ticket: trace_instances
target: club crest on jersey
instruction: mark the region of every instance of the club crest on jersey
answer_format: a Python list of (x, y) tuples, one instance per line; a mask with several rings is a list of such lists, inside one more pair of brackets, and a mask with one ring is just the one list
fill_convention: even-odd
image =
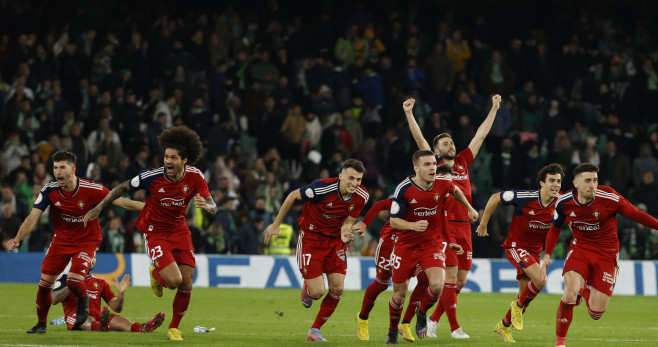
[(78, 205), (82, 210), (85, 206), (85, 202), (83, 201), (78, 201)]
[(437, 203), (439, 201), (440, 197), (441, 196), (437, 193), (435, 194), (434, 195), (434, 199)]
[(182, 189), (185, 194), (187, 194), (189, 190), (189, 187), (186, 185), (184, 185)]
[(459, 170), (464, 170), (464, 167), (461, 165), (456, 165), (455, 167)]
[(93, 284), (96, 289), (100, 288), (99, 287), (98, 283), (95, 283)]
[(593, 214), (594, 214), (595, 218), (596, 218), (598, 219), (600, 215), (600, 214), (598, 210), (595, 210)]
[(355, 206), (353, 205), (355, 204), (351, 204), (349, 207), (349, 212), (352, 212)]

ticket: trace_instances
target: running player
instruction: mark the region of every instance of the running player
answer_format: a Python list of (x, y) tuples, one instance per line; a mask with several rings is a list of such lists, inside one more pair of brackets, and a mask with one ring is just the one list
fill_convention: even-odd
[[(126, 274), (120, 282), (116, 280), (117, 296), (113, 293), (108, 283), (104, 280), (93, 276), (91, 273), (95, 266), (96, 262), (95, 256), (92, 260), (90, 268), (85, 279), (88, 295), (90, 296), (89, 309), (89, 316), (86, 322), (80, 326), (80, 330), (91, 331), (151, 332), (158, 328), (164, 320), (165, 314), (161, 312), (155, 315), (152, 319), (145, 323), (132, 322), (126, 318), (115, 314), (111, 314), (109, 307), (114, 311), (118, 313), (122, 311), (124, 303), (124, 295), (125, 291), (130, 284), (130, 275)], [(53, 290), (53, 306), (61, 302), (64, 310), (66, 324), (68, 329), (72, 330), (76, 319), (77, 303), (76, 298), (67, 286), (67, 273), (62, 273), (58, 279)], [(104, 306), (101, 310), (101, 297), (109, 306)]]
[[(45, 333), (47, 317), (52, 302), (51, 289), (58, 275), (64, 271), (68, 263), (72, 262), (67, 278), (67, 285), (77, 299), (77, 319), (72, 328), (76, 329), (87, 320), (88, 313), (88, 296), (84, 280), (101, 239), (101, 230), (98, 221), (88, 224), (83, 222), (83, 216), (108, 194), (108, 189), (92, 181), (81, 179), (76, 176), (76, 154), (61, 150), (54, 153), (52, 157), (55, 180), (45, 185), (37, 197), (30, 213), (20, 227), (16, 237), (7, 241), (4, 247), (9, 250), (16, 248), (27, 235), (34, 230), (45, 209), (51, 205), (52, 222), (54, 235), (41, 265), (41, 275), (36, 302), (38, 323), (26, 333), (33, 334)], [(144, 207), (143, 203), (121, 198), (114, 201), (114, 205), (133, 211), (139, 211)]]
[(437, 166), (434, 153), (428, 150), (419, 150), (414, 153), (412, 160), (416, 175), (405, 179), (396, 188), (391, 206), (391, 214), (390, 223), (392, 227), (399, 230), (391, 258), (393, 270), (392, 276), (394, 293), (389, 303), (390, 324), (386, 344), (396, 345), (399, 326), (404, 330), (410, 330), (409, 322), (399, 323), (408, 286), (408, 280), (415, 272), (417, 265), (421, 267), (427, 276), (429, 284), (418, 308), (416, 330), (417, 337), (422, 338), (426, 335), (426, 312), (438, 299), (444, 284), (445, 272), (445, 248), (449, 243), (454, 250), (460, 250), (444, 232), (444, 207), (447, 197), (451, 195), (467, 208), (469, 219), (475, 221), (478, 214), (471, 206), (462, 192), (452, 181), (452, 167), (445, 165)]
[(150, 270), (152, 288), (157, 296), (162, 296), (163, 288), (177, 289), (173, 302), (173, 315), (167, 335), (170, 340), (182, 340), (179, 324), (186, 312), (190, 302), (195, 265), (194, 250), (189, 229), (185, 221), (185, 213), (192, 198), (196, 207), (202, 209), (212, 216), (216, 213), (217, 208), (208, 189), (207, 183), (201, 171), (192, 165), (199, 160), (203, 148), (199, 136), (192, 130), (184, 126), (177, 126), (165, 130), (158, 138), (159, 144), (164, 154), (164, 166), (156, 169), (148, 169), (131, 179), (115, 187), (101, 203), (84, 216), (85, 223), (95, 219), (103, 208), (119, 197), (131, 190), (143, 189), (148, 192), (144, 209), (139, 215), (136, 225), (138, 229), (144, 233), (146, 248), (152, 263)]
[(503, 320), (497, 323), (495, 330), (502, 337), (505, 342), (515, 342), (512, 336), (511, 324), (517, 330), (523, 330), (523, 314), (531, 301), (541, 292), (546, 282), (546, 275), (540, 266), (541, 254), (552, 219), (555, 203), (559, 194), (564, 173), (560, 165), (556, 164), (551, 164), (544, 167), (539, 171), (537, 179), (540, 190), (515, 190), (492, 194), (484, 210), (480, 224), (477, 229), (478, 236), (488, 236), (487, 229), (487, 224), (494, 211), (500, 202), (505, 206), (514, 205), (514, 212), (508, 235), (504, 242), (501, 246), (505, 248), (505, 253), (510, 263), (516, 267), (519, 286), (519, 295), (511, 304)]
[[(427, 337), (436, 337), (436, 332), (441, 315), (445, 312), (450, 323), (451, 329), (451, 338), (470, 338), (459, 325), (456, 314), (457, 304), (457, 295), (466, 283), (468, 273), (472, 267), (472, 251), (471, 228), (467, 212), (464, 208), (453, 199), (449, 199), (446, 203), (447, 217), (447, 232), (455, 236), (455, 242), (463, 247), (464, 253), (459, 255), (451, 249), (446, 249), (446, 277), (445, 286), (438, 304), (434, 312), (428, 321)], [(468, 170), (479, 151), (483, 142), (490, 130), (501, 102), (501, 95), (493, 95), (492, 100), (492, 106), (490, 111), (466, 149), (457, 154), (451, 135), (446, 133), (438, 134), (433, 141), (433, 148), (436, 155), (438, 164), (449, 164), (454, 170), (453, 180), (470, 202), (471, 198), (470, 178)], [(431, 150), (430, 144), (425, 139), (412, 113), (415, 100), (411, 97), (402, 104), (410, 129), (419, 149)], [(411, 297), (412, 304), (422, 295), (425, 289), (417, 286)]]
[(658, 220), (637, 209), (626, 199), (610, 187), (598, 185), (598, 166), (590, 163), (582, 163), (574, 169), (574, 189), (560, 196), (556, 204), (553, 222), (546, 239), (546, 247), (543, 266), (545, 270), (551, 261), (550, 257), (559, 237), (563, 225), (568, 223), (573, 233), (573, 239), (563, 267), (564, 293), (557, 310), (556, 329), (556, 346), (564, 346), (568, 329), (572, 321), (573, 307), (578, 305), (582, 296), (587, 306), (590, 316), (597, 321), (604, 313), (613, 291), (618, 270), (618, 254), (620, 245), (617, 232), (617, 213), (653, 229), (658, 229)]
[(337, 178), (320, 179), (291, 192), (286, 198), (273, 223), (266, 228), (264, 242), (267, 245), (273, 236), (275, 241), (279, 233), (279, 227), (287, 213), (297, 200), (305, 201), (302, 215), (299, 219), (300, 230), (297, 242), (297, 260), (300, 271), (305, 280), (301, 294), (301, 300), (304, 307), (310, 308), (314, 300), (318, 300), (324, 295), (325, 287), (322, 275), (326, 273), (329, 291), (323, 300), (315, 320), (307, 334), (307, 341), (327, 341), (319, 330), (334, 312), (342, 295), (347, 266), (347, 244), (353, 240), (355, 231), (360, 232), (362, 236), (366, 229), (354, 229), (353, 225), (369, 198), (368, 192), (361, 183), (365, 170), (362, 162), (349, 158), (343, 165), (342, 170)]

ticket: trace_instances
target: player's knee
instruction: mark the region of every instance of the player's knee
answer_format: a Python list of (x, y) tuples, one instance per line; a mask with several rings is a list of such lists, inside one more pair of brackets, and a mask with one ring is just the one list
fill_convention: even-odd
[(317, 300), (323, 297), (324, 293), (324, 289), (320, 289), (310, 288), (309, 286), (308, 292), (311, 297), (315, 300)]
[(180, 277), (168, 278), (163, 278), (168, 289), (175, 289), (179, 288), (179, 287), (183, 281), (182, 282), (182, 277), (178, 276)]
[(444, 283), (440, 281), (436, 281), (434, 282), (430, 282), (429, 284), (429, 288), (432, 293), (436, 295), (439, 295), (443, 289)]
[(578, 291), (574, 290), (571, 290), (567, 288), (565, 288), (565, 291), (563, 297), (564, 300), (569, 303), (573, 303), (576, 302), (578, 294)]
[(461, 289), (465, 286), (466, 282), (466, 279), (458, 279), (456, 285), (457, 288), (456, 289), (457, 291), (461, 291)]

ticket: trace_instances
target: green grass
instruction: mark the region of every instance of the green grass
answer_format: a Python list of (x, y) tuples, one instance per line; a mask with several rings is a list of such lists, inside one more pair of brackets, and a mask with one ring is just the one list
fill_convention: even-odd
[[(306, 345), (305, 336), (319, 308), (319, 302), (315, 302), (312, 308), (304, 310), (299, 301), (299, 290), (278, 290), (195, 288), (190, 306), (181, 324), (184, 342), (169, 342), (166, 337), (166, 329), (170, 320), (173, 291), (165, 292), (164, 298), (156, 298), (149, 288), (130, 287), (127, 291), (123, 315), (134, 321), (144, 322), (160, 311), (166, 312), (167, 319), (161, 328), (150, 334), (125, 333), (70, 332), (63, 326), (48, 326), (48, 333), (41, 335), (28, 335), (24, 332), (36, 323), (35, 302), (37, 285), (2, 283), (0, 287), (2, 302), (0, 314), (0, 345), (140, 345), (144, 346), (180, 344), (187, 345), (266, 346)], [(567, 340), (568, 346), (658, 346), (658, 297), (631, 297), (617, 296), (612, 298), (606, 313), (599, 322), (590, 318), (584, 305), (577, 307)], [(505, 344), (492, 329), (504, 313), (514, 294), (464, 294), (459, 296), (459, 318), (462, 326), (472, 339), (457, 341), (451, 340), (446, 317), (442, 318), (438, 339), (417, 339), (414, 345), (437, 345), (500, 346)], [(332, 345), (349, 346), (383, 345), (388, 327), (388, 302), (391, 292), (383, 292), (370, 317), (370, 341), (358, 341), (355, 332), (355, 316), (360, 308), (363, 291), (346, 291), (335, 313), (321, 330)], [(539, 295), (525, 315), (525, 330), (513, 334), (519, 346), (554, 346), (555, 318), (559, 297), (555, 295)], [(192, 332), (195, 325), (215, 327), (215, 331), (205, 334)], [(48, 320), (63, 316), (61, 306), (52, 306)], [(400, 345), (409, 344), (400, 338)]]

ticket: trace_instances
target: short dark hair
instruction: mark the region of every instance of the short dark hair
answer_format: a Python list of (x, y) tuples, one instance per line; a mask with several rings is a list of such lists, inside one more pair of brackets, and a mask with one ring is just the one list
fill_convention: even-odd
[(433, 148), (439, 147), (438, 146), (438, 142), (442, 139), (448, 137), (448, 138), (452, 138), (450, 134), (443, 132), (445, 133), (438, 134), (433, 140)]
[(412, 162), (414, 166), (417, 165), (421, 157), (427, 156), (431, 156), (434, 157), (435, 155), (432, 151), (428, 150), (418, 150), (413, 154), (412, 158)]
[(178, 151), (182, 159), (188, 159), (188, 164), (192, 165), (198, 162), (201, 156), (203, 145), (199, 136), (196, 132), (184, 126), (176, 126), (165, 130), (158, 137), (158, 141), (163, 153), (168, 149), (174, 149)]
[(76, 165), (77, 157), (74, 153), (63, 150), (59, 150), (52, 155), (52, 161), (54, 162), (65, 161), (69, 162), (74, 165)]
[(438, 166), (436, 172), (437, 175), (441, 174), (445, 175), (449, 174), (452, 175), (454, 174), (452, 166), (451, 166), (448, 164), (442, 164)]
[(342, 170), (347, 170), (345, 169), (351, 168), (360, 173), (365, 173), (365, 168), (362, 162), (358, 160), (354, 159), (349, 159), (344, 162), (344, 163), (342, 167)]
[(585, 163), (580, 164), (574, 168), (574, 177), (578, 176), (580, 173), (587, 172), (593, 172), (597, 173), (599, 172), (599, 168), (597, 165), (590, 163), (587, 162)]
[(547, 175), (551, 174), (552, 175), (556, 174), (560, 174), (562, 180), (563, 178), (564, 180), (565, 175), (561, 165), (554, 163), (543, 167), (538, 173), (537, 179), (537, 183), (539, 187), (540, 186), (540, 182), (545, 182), (546, 180)]

